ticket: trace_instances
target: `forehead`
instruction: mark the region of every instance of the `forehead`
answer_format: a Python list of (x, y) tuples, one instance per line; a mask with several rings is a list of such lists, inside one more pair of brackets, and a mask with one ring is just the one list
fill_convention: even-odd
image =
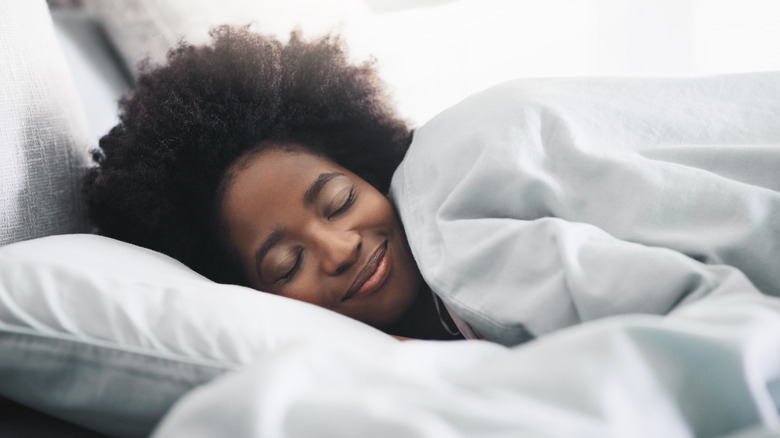
[(314, 178), (324, 171), (336, 169), (343, 171), (342, 167), (328, 158), (300, 150), (286, 150), (273, 148), (251, 156), (240, 161), (231, 168), (230, 172), (232, 177), (226, 188), (226, 192), (235, 195), (245, 194), (256, 190), (258, 195), (276, 195), (286, 191), (283, 189), (308, 184), (310, 178)]
[(274, 216), (284, 217), (302, 207), (302, 197), (309, 184), (324, 172), (348, 172), (328, 158), (302, 151), (292, 151), (277, 149), (270, 149), (254, 156), (231, 169), (232, 177), (226, 187), (221, 210), (223, 220), (228, 227), (232, 238), (233, 229), (251, 225), (255, 228), (267, 222), (274, 222)]

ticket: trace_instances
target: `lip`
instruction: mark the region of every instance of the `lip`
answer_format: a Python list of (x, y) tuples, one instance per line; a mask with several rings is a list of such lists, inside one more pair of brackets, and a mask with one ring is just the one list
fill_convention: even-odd
[(354, 297), (366, 295), (374, 291), (384, 284), (389, 275), (390, 269), (390, 260), (388, 252), (388, 241), (385, 241), (372, 253), (363, 269), (360, 271), (342, 300), (342, 302), (346, 301)]

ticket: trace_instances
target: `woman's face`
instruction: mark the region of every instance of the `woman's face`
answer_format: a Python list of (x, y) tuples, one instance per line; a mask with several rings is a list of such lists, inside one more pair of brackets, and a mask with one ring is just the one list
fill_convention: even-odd
[(232, 167), (221, 210), (223, 222), (227, 228), (229, 242), (240, 257), (247, 280), (253, 288), (318, 305), (377, 327), (385, 327), (399, 319), (414, 302), (421, 284), (421, 277), (412, 256), (399, 221), (390, 202), (370, 184), (327, 158), (302, 151), (271, 148)]

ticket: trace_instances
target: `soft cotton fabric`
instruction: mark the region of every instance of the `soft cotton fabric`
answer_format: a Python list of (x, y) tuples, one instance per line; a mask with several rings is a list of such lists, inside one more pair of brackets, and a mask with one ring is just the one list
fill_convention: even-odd
[(109, 436), (122, 437), (146, 437), (170, 407), (181, 395), (221, 374), (268, 357), (295, 345), (311, 343), (323, 346), (341, 344), (361, 349), (396, 343), (392, 337), (359, 322), (312, 305), (242, 287), (216, 284), (163, 254), (101, 236), (84, 234), (53, 236), (0, 246), (0, 396)]
[(185, 396), (176, 404), (152, 436), (157, 438), (258, 437), (496, 438), (537, 437), (727, 438), (772, 437), (780, 436), (780, 299), (756, 294), (727, 296), (698, 301), (665, 317), (653, 315), (625, 315), (582, 324), (511, 349), (481, 341), (432, 342), (415, 340), (369, 351), (348, 347), (324, 348), (309, 344), (286, 350), (268, 359), (217, 379)]
[(391, 190), (417, 262), (426, 281), (450, 308), (486, 338), (509, 346), (581, 322), (627, 312), (665, 314), (679, 306), (711, 295), (754, 292), (780, 296), (780, 73), (765, 73), (689, 79), (622, 79), (616, 78), (521, 80), (506, 83), (466, 99), (416, 130), (410, 150), (394, 176)]

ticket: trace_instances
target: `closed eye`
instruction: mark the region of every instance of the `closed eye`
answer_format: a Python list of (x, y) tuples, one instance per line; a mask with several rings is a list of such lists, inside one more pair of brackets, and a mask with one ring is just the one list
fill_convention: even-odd
[(356, 197), (355, 191), (354, 187), (351, 187), (348, 195), (343, 204), (337, 209), (328, 215), (327, 218), (329, 220), (345, 212), (354, 204)]
[(282, 276), (277, 279), (275, 283), (282, 282), (286, 283), (290, 281), (294, 276), (298, 270), (301, 264), (302, 258), (302, 250), (299, 250), (294, 264), (290, 270)]

